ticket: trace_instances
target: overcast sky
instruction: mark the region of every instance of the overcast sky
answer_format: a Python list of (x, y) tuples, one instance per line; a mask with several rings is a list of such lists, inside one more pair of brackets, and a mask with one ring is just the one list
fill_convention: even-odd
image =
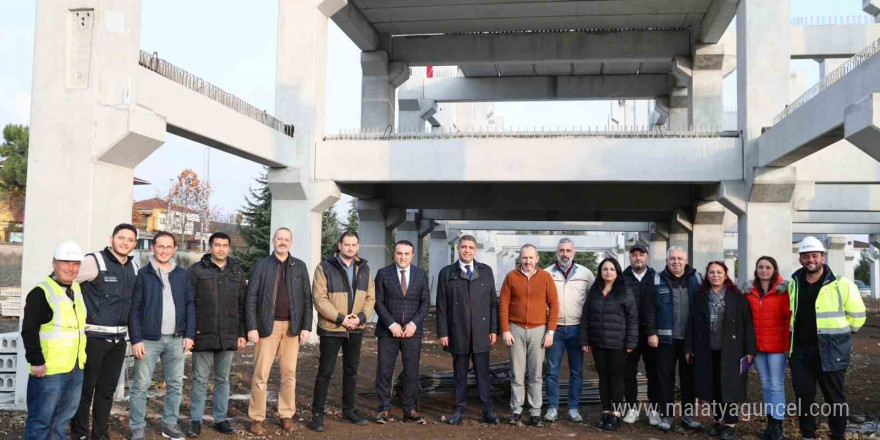
[[(277, 2), (267, 0), (246, 2), (225, 0), (142, 0), (142, 29), (141, 48), (197, 75), (261, 108), (274, 111)], [(28, 124), (34, 36), (35, 0), (5, 1), (0, 16), (0, 127), (9, 123)], [(360, 78), (359, 51), (331, 21), (328, 42), (327, 95), (325, 123), (327, 133), (360, 127)], [(494, 113), (503, 117), (506, 126), (578, 126), (603, 123), (607, 118), (609, 106), (608, 102), (531, 102), (527, 103), (497, 103)], [(157, 191), (166, 191), (170, 180), (184, 169), (191, 168), (203, 175), (207, 147), (169, 134), (167, 142), (136, 168), (135, 175), (153, 184), (135, 189), (135, 200), (152, 197)], [(261, 166), (213, 149), (210, 153), (211, 182), (215, 189), (213, 203), (225, 212), (232, 212), (242, 205), (243, 197), (252, 181), (261, 171)], [(861, 0), (791, 0), (791, 16), (825, 16), (862, 15)], [(793, 61), (793, 69), (807, 71), (808, 86), (818, 81), (818, 66), (813, 60)], [(736, 87), (735, 74), (725, 80), (724, 103), (726, 107), (735, 106)], [(347, 210), (348, 197), (336, 205), (339, 211)]]

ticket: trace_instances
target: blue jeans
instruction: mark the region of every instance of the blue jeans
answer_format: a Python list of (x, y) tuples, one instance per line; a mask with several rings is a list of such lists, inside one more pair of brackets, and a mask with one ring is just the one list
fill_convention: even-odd
[(201, 422), (206, 403), (206, 390), (209, 377), (213, 369), (214, 377), (214, 384), (212, 404), (214, 422), (219, 423), (227, 420), (227, 415), (229, 392), (229, 386), (228, 379), (234, 351), (207, 351), (205, 352), (193, 352), (192, 357), (193, 370), (194, 374), (191, 395), (191, 421)]
[(157, 363), (161, 358), (166, 386), (164, 400), (163, 425), (177, 425), (182, 392), (185, 357), (182, 337), (163, 335), (159, 341), (143, 341), (146, 351), (145, 356), (141, 359), (135, 361), (133, 383), (130, 394), (130, 429), (142, 429), (146, 427), (145, 416), (147, 392), (150, 387), (154, 370)]
[(554, 334), (553, 345), (546, 350), (547, 373), (545, 379), (548, 408), (559, 408), (559, 375), (563, 356), (568, 352), (569, 374), (568, 410), (578, 409), (583, 383), (583, 355), (579, 341), (579, 325), (558, 326)]
[(67, 440), (66, 429), (77, 410), (83, 382), (83, 370), (75, 366), (73, 370), (68, 373), (48, 375), (41, 378), (29, 376), (27, 387), (27, 405), (28, 409), (25, 438), (29, 440)]
[(757, 352), (755, 359), (755, 364), (760, 376), (762, 386), (763, 400), (768, 415), (775, 419), (779, 420), (783, 420), (786, 407), (785, 390), (784, 385), (785, 381), (786, 353), (775, 353)]

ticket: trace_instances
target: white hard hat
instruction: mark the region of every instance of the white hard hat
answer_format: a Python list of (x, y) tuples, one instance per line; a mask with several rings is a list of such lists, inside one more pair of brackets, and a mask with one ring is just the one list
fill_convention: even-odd
[(73, 241), (64, 241), (57, 247), (53, 257), (55, 260), (62, 261), (81, 261), (83, 257), (82, 251), (77, 243)]
[(825, 253), (826, 249), (820, 240), (813, 236), (806, 236), (800, 243), (798, 249), (798, 253), (820, 252)]

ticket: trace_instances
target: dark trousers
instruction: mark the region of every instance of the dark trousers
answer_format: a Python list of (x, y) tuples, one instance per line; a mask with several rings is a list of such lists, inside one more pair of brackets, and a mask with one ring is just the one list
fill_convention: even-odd
[(86, 348), (86, 362), (84, 367), (82, 391), (77, 411), (71, 423), (71, 436), (76, 439), (89, 435), (89, 415), (91, 410), (92, 419), (91, 436), (98, 439), (109, 431), (109, 418), (113, 400), (113, 396), (118, 383), (125, 357), (127, 343), (124, 339), (120, 339), (116, 342), (98, 337), (88, 337)]
[(417, 337), (406, 338), (378, 337), (378, 362), (376, 376), (375, 387), (379, 403), (378, 408), (379, 412), (391, 410), (392, 380), (396, 362), (399, 354), (402, 359), (403, 369), (401, 373), (401, 379), (403, 387), (402, 406), (405, 412), (415, 410), (417, 393), (419, 387), (418, 380), (421, 340)]
[(832, 406), (825, 412), (832, 414), (827, 417), (832, 439), (844, 439), (848, 412), (844, 388), (845, 380), (845, 370), (822, 372), (821, 359), (818, 346), (810, 345), (797, 345), (794, 350), (789, 361), (792, 378), (792, 383), (799, 410), (799, 424), (802, 438), (816, 438), (816, 415), (823, 412), (818, 408), (812, 407), (815, 400), (817, 382), (824, 397), (825, 404)]
[(312, 408), (313, 414), (323, 415), (325, 411), (325, 404), (332, 374), (341, 348), (343, 355), (343, 394), (342, 399), (343, 411), (350, 411), (354, 409), (358, 369), (363, 335), (359, 333), (350, 333), (348, 337), (340, 336), (320, 336), (320, 350), (319, 365), (315, 383)]
[(464, 413), (467, 401), (467, 379), (468, 373), (469, 361), (472, 359), (480, 403), (483, 413), (493, 412), (492, 389), (491, 380), (489, 372), (489, 352), (473, 354), (453, 354), (453, 378), (454, 382), (453, 395), (454, 399), (453, 412)]
[(637, 408), (638, 402), (638, 388), (637, 379), (639, 359), (643, 360), (647, 380), (648, 398), (649, 403), (657, 405), (659, 401), (659, 389), (657, 365), (657, 349), (647, 345), (646, 337), (640, 337), (639, 343), (636, 349), (627, 354), (624, 376), (625, 397), (629, 408)]
[(659, 386), (659, 412), (665, 417), (672, 417), (675, 411), (673, 407), (674, 399), (675, 371), (677, 365), (682, 399), (682, 411), (681, 415), (694, 416), (694, 405), (695, 401), (694, 386), (694, 374), (693, 365), (686, 361), (685, 357), (683, 340), (675, 339), (672, 344), (660, 344), (657, 349)]
[(716, 422), (722, 422), (726, 424), (734, 424), (738, 423), (738, 411), (736, 408), (737, 402), (727, 402), (723, 399), (721, 386), (722, 384), (721, 367), (722, 363), (720, 350), (712, 350), (712, 357), (713, 393), (713, 398), (711, 403), (713, 411), (713, 417)]
[(622, 349), (609, 349), (594, 347), (592, 349), (594, 361), (598, 370), (599, 382), (599, 393), (603, 411), (609, 411), (622, 412), (622, 407), (624, 396), (624, 386), (623, 379), (627, 353)]

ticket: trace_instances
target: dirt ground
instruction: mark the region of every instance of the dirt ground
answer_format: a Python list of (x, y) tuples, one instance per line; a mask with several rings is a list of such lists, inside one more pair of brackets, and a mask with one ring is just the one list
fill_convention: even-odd
[[(289, 436), (295, 438), (345, 439), (349, 437), (395, 439), (467, 439), (472, 440), (554, 438), (649, 438), (656, 440), (665, 436), (706, 437), (704, 433), (675, 430), (669, 434), (664, 434), (648, 425), (644, 418), (634, 425), (625, 425), (615, 433), (602, 432), (595, 427), (601, 413), (596, 405), (580, 408), (586, 422), (578, 424), (567, 421), (547, 424), (543, 428), (485, 425), (480, 422), (480, 411), (475, 394), (470, 397), (466, 422), (461, 426), (450, 426), (440, 422), (441, 417), (450, 415), (451, 396), (420, 395), (420, 410), (430, 422), (426, 425), (415, 425), (396, 422), (385, 425), (371, 423), (364, 427), (357, 427), (341, 421), (341, 358), (335, 371), (327, 406), (326, 433), (315, 433), (305, 427), (311, 416), (310, 407), (318, 361), (318, 352), (316, 344), (302, 347), (299, 355), (297, 378), (297, 406), (298, 430)], [(861, 425), (862, 433), (851, 438), (866, 438), (873, 433), (878, 436), (876, 424), (880, 418), (880, 395), (877, 391), (880, 381), (880, 317), (875, 314), (855, 337), (853, 345), (853, 363), (847, 373), (847, 389), (853, 432)], [(239, 432), (231, 437), (210, 430), (210, 402), (206, 411), (201, 438), (208, 439), (249, 438), (287, 438), (277, 424), (277, 392), (279, 380), (277, 363), (270, 379), (269, 412), (266, 424), (268, 436), (256, 437), (246, 432), (248, 424), (247, 409), (250, 382), (253, 366), (253, 348), (249, 347), (236, 355), (230, 379), (229, 417)], [(373, 390), (376, 367), (376, 338), (365, 337), (359, 373), (358, 411), (370, 418), (375, 416), (376, 402)], [(451, 370), (451, 356), (444, 352), (434, 336), (433, 315), (429, 321), (422, 352), (420, 375)], [(148, 406), (147, 439), (160, 439), (162, 392), (154, 386)], [(25, 414), (21, 412), (0, 412), (0, 438), (23, 438)], [(127, 403), (117, 402), (114, 406), (111, 434), (113, 439), (129, 437)], [(764, 427), (765, 421), (761, 416), (739, 424), (742, 438), (753, 438)], [(186, 379), (180, 422), (181, 430), (188, 426), (190, 381)], [(498, 390), (495, 400), (496, 411), (505, 422), (509, 412), (505, 395)], [(761, 395), (757, 373), (752, 370), (749, 383), (750, 400), (760, 401)], [(507, 349), (497, 344), (492, 351), (493, 362), (507, 359)], [(786, 418), (786, 435), (795, 439), (799, 433), (794, 419)], [(586, 378), (596, 378), (596, 371), (589, 355), (586, 360)], [(821, 418), (820, 437), (827, 438), (827, 426)], [(786, 392), (790, 403), (794, 398), (789, 381)], [(391, 413), (399, 418), (401, 410), (396, 406)], [(192, 371), (188, 360), (186, 374), (190, 376)]]

